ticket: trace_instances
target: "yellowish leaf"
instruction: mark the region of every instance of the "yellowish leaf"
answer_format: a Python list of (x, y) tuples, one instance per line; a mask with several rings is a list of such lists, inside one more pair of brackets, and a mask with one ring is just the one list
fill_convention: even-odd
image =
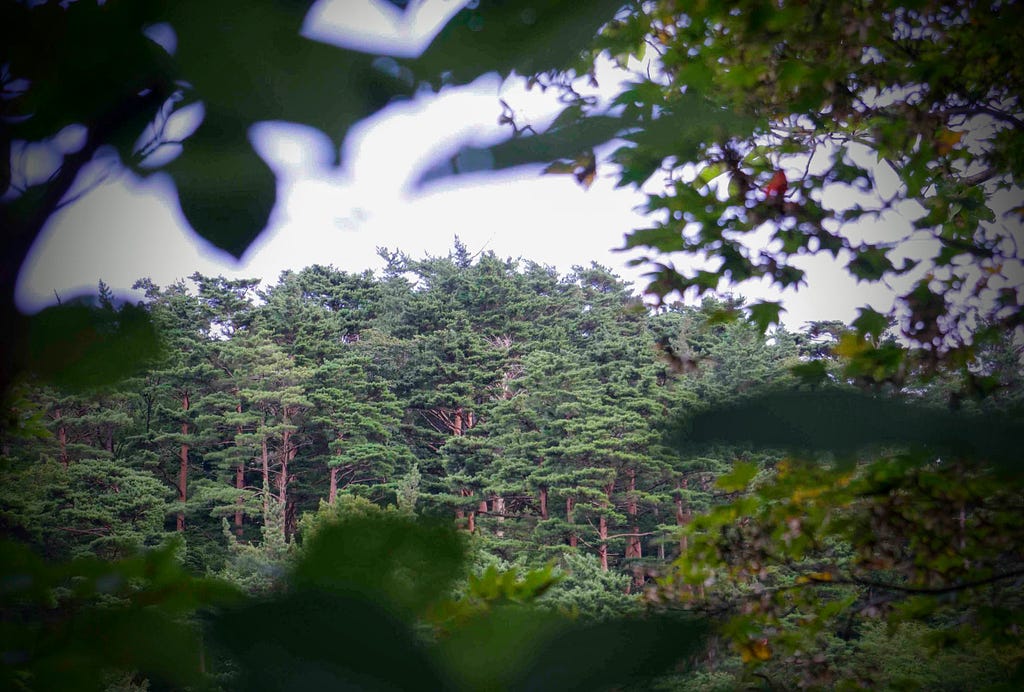
[(852, 332), (848, 332), (841, 336), (837, 345), (835, 346), (834, 351), (839, 357), (851, 358), (855, 357), (871, 347), (867, 340)]
[(939, 155), (947, 155), (953, 148), (957, 144), (961, 141), (965, 133), (963, 131), (957, 132), (948, 129), (944, 129), (936, 136), (936, 150)]
[(760, 638), (739, 646), (741, 658), (744, 663), (755, 661), (768, 661), (771, 657), (771, 650), (767, 638)]

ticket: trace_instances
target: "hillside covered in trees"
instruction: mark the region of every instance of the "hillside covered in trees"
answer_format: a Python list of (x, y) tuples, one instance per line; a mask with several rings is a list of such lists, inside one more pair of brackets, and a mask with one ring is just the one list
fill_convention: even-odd
[[(54, 565), (97, 558), (119, 564), (171, 548), (179, 580), (209, 579), (258, 599), (294, 596), (292, 570), (310, 542), (341, 525), (366, 531), (346, 544), (366, 565), (369, 583), (387, 584), (396, 546), (375, 533), (388, 523), (422, 517), (455, 527), (468, 556), (456, 580), (430, 597), (448, 599), (412, 617), (428, 640), (455, 638), (468, 617), (501, 603), (526, 603), (584, 624), (649, 613), (682, 611), (720, 625), (691, 658), (692, 670), (658, 678), (663, 689), (734, 689), (742, 684), (923, 686), (1005, 682), (1019, 661), (1020, 493), (1001, 467), (968, 465), (913, 444), (888, 440), (839, 455), (795, 453), (779, 445), (743, 441), (744, 429), (764, 405), (788, 406), (785, 396), (829, 393), (842, 399), (852, 428), (864, 401), (898, 406), (882, 413), (902, 427), (897, 399), (915, 400), (914, 422), (947, 415), (951, 400), (967, 424), (1019, 402), (1020, 352), (1009, 340), (988, 344), (973, 367), (990, 381), (990, 397), (962, 402), (958, 374), (922, 368), (904, 372), (899, 386), (850, 357), (864, 338), (834, 322), (763, 334), (739, 315), (742, 300), (708, 298), (701, 306), (671, 305), (652, 310), (607, 268), (579, 267), (566, 276), (532, 262), (471, 254), (459, 242), (447, 257), (411, 258), (394, 251), (380, 277), (317, 266), (283, 274), (275, 285), (198, 275), (165, 288), (140, 280), (146, 298), (137, 306), (118, 306), (102, 284), (95, 304), (115, 323), (139, 308), (151, 315), (164, 347), (146, 367), (114, 385), (90, 386), (87, 372), (62, 385), (22, 381), (4, 438), (0, 488), (3, 532)], [(115, 661), (102, 683), (143, 684), (144, 675)], [(406, 567), (430, 589), (430, 563), (449, 559), (440, 551)], [(669, 660), (685, 660), (684, 643), (662, 638)], [(60, 598), (50, 617), (79, 612)], [(642, 653), (624, 643), (619, 657), (643, 661)], [(237, 685), (228, 664), (215, 684)], [(882, 338), (873, 347), (901, 351), (897, 342)], [(281, 638), (270, 629), (246, 636)], [(367, 515), (384, 523), (359, 525)]]

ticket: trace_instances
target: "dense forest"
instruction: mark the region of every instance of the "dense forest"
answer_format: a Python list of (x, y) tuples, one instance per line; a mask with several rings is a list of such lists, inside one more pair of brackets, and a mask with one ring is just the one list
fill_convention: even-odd
[[(417, 259), (385, 250), (385, 272), (353, 274), (320, 265), (282, 274), (275, 285), (197, 275), (164, 288), (142, 279), (143, 302), (121, 306), (102, 283), (93, 304), (116, 320), (143, 308), (159, 331), (162, 347), (146, 367), (113, 385), (90, 386), (84, 374), (69, 387), (22, 381), (3, 441), (1, 519), (5, 533), (57, 565), (92, 556), (115, 562), (169, 545), (183, 573), (229, 583), (256, 598), (288, 591), (288, 573), (312, 536), (353, 517), (431, 518), (457, 528), (469, 551), (463, 580), (449, 589), (449, 609), (510, 598), (587, 623), (664, 610), (696, 613), (722, 625), (693, 658), (693, 670), (657, 679), (663, 689), (733, 689), (744, 684), (959, 688), (1004, 682), (1019, 662), (1020, 492), (1000, 470), (969, 466), (893, 442), (845, 454), (793, 454), (726, 434), (710, 442), (700, 432), (717, 426), (744, 430), (743, 404), (808, 391), (888, 402), (912, 398), (926, 415), (945, 415), (961, 386), (952, 373), (904, 371), (901, 385), (851, 371), (848, 355), (860, 336), (837, 322), (764, 333), (738, 316), (743, 300), (726, 297), (651, 309), (610, 271), (595, 264), (562, 276), (547, 266), (470, 252), (458, 242), (448, 256)], [(1005, 338), (982, 351), (973, 371), (989, 378), (991, 394), (980, 402), (956, 400), (963, 421), (1020, 403), (1020, 346)], [(387, 563), (388, 544), (365, 540), (366, 564)], [(437, 637), (447, 621), (436, 613), (417, 617)]]
[[(324, 2), (84, 2), (0, 4), (0, 395), (0, 687), (21, 690), (443, 690), (1024, 689), (1024, 530), (1022, 346), (1024, 323), (1024, 53), (1010, 30), (1024, 19), (1022, 2), (589, 0), (452, 2), (448, 20), (420, 52), (396, 44), (376, 54), (309, 35)], [(571, 177), (585, 191), (600, 177), (643, 194), (644, 227), (625, 229), (624, 245), (648, 271), (643, 299), (605, 267), (578, 267), (565, 276), (538, 264), (455, 247), (448, 256), (419, 258), (384, 250), (385, 271), (352, 275), (323, 265), (284, 273), (275, 284), (197, 275), (165, 287), (140, 279), (141, 302), (124, 302), (110, 286), (26, 316), (15, 303), (17, 283), (34, 247), (60, 212), (112, 176), (165, 176), (185, 223), (217, 249), (242, 258), (278, 211), (283, 176), (254, 149), (253, 126), (269, 122), (302, 124), (331, 143), (325, 166), (341, 166), (353, 131), (398, 101), (427, 101), (497, 76), (494, 114), (505, 136), (433, 143), (438, 158), (416, 171), (395, 171), (414, 194), (437, 182), (523, 168)], [(817, 321), (792, 332), (781, 327), (782, 300), (742, 300), (743, 287), (830, 291), (804, 267), (818, 256), (852, 280), (889, 289), (892, 307), (864, 305), (850, 324)], [(558, 97), (559, 115), (532, 121), (514, 94), (536, 88)], [(414, 24), (428, 1), (381, 0), (396, 29)], [(196, 107), (204, 114), (187, 133), (169, 125)], [(569, 244), (582, 228), (545, 228)]]

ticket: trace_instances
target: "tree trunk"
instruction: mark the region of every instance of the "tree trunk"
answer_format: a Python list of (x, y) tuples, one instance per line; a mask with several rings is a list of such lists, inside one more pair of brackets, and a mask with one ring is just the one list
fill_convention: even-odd
[(296, 528), (296, 519), (294, 503), (289, 502), (287, 489), (290, 481), (289, 470), (290, 464), (297, 455), (297, 447), (291, 443), (291, 431), (286, 430), (283, 434), (282, 464), (279, 480), (280, 485), (279, 494), (285, 517), (284, 526), (284, 537), (287, 542), (294, 535)]
[[(608, 532), (607, 517), (603, 514), (599, 517), (598, 536), (600, 542), (599, 549), (599, 554), (602, 571), (608, 571), (608, 543), (607, 545)], [(611, 498), (614, 488), (614, 481), (611, 481), (605, 488), (607, 498), (605, 502), (605, 507), (611, 507)]]
[(329, 468), (330, 476), (330, 482), (328, 502), (329, 505), (334, 505), (337, 497), (337, 478), (339, 469), (336, 465)]
[(262, 475), (263, 513), (265, 517), (269, 512), (270, 478), (269, 465), (269, 455), (266, 434), (261, 434), (261, 447)]
[(607, 538), (608, 534), (607, 521), (606, 517), (602, 514), (599, 518), (598, 535), (600, 541), (599, 550), (599, 554), (602, 571), (606, 572), (609, 570), (608, 551)]
[(282, 434), (282, 444), (279, 456), (280, 462), (280, 469), (278, 477), (278, 502), (284, 507), (287, 500), (288, 470), (289, 451), (291, 431), (286, 429)]
[[(241, 537), (243, 533), (243, 514), (245, 478), (245, 461), (240, 459), (237, 466), (235, 484), (239, 493), (237, 499), (237, 505), (234, 517), (235, 532), (238, 537)], [(237, 450), (237, 438), (242, 435), (243, 430), (241, 425), (236, 425), (236, 450)], [(236, 413), (242, 414), (242, 404), (240, 400), (236, 405)]]
[[(675, 498), (676, 514), (676, 520), (677, 526), (682, 527), (686, 526), (690, 521), (691, 517), (691, 513), (688, 506), (684, 506), (681, 493)], [(684, 532), (679, 539), (679, 546), (680, 554), (684, 554), (688, 547), (688, 539)], [(680, 491), (688, 488), (688, 480), (685, 479), (680, 481), (677, 487)]]
[(642, 547), (639, 532), (639, 526), (637, 517), (638, 513), (638, 501), (635, 493), (636, 485), (636, 473), (635, 469), (628, 469), (627, 474), (629, 481), (629, 488), (627, 496), (627, 513), (629, 517), (631, 535), (629, 536), (626, 548), (625, 557), (630, 558), (642, 558)]
[[(505, 502), (503, 497), (499, 496), (494, 496), (491, 503), (492, 508), (492, 512), (496, 517), (499, 527), (505, 522)], [(503, 529), (498, 528), (495, 533), (496, 536), (500, 538), (504, 537), (505, 533)]]
[(294, 502), (290, 502), (284, 509), (284, 521), (285, 537), (286, 541), (290, 541), (291, 537), (295, 534), (297, 524), (296, 507)]
[(237, 500), (236, 509), (234, 516), (235, 534), (241, 538), (243, 531), (243, 509), (244, 497), (243, 493), (245, 485), (245, 462), (240, 460), (237, 465), (236, 469), (235, 484), (236, 489), (239, 493)]
[(539, 489), (539, 499), (541, 519), (546, 521), (549, 517), (548, 510), (548, 490), (545, 486)]
[[(466, 518), (466, 513), (464, 509), (460, 508), (455, 511), (456, 519), (461, 521), (462, 519)], [(469, 496), (469, 492), (468, 488), (460, 488), (459, 492), (460, 496), (465, 497)], [(470, 533), (472, 530), (470, 527)]]
[[(68, 466), (69, 460), (67, 452), (67, 433), (66, 426), (61, 422), (58, 427), (59, 459), (62, 466), (66, 469)], [(55, 420), (62, 421), (62, 412), (60, 408), (54, 410)]]
[[(179, 502), (183, 505), (187, 500), (188, 460), (189, 445), (183, 440), (180, 447), (178, 487)], [(181, 533), (185, 528), (185, 519), (184, 508), (178, 512), (176, 522), (176, 530)], [(186, 392), (182, 398), (182, 405), (183, 411), (188, 411), (190, 406), (189, 396)], [(182, 422), (181, 427), (181, 433), (183, 437), (187, 436), (189, 429), (188, 422)]]
[[(566, 522), (571, 525), (573, 522), (573, 514), (575, 503), (575, 499), (569, 496), (566, 500)], [(574, 530), (570, 528), (568, 539), (568, 543), (571, 547), (576, 548), (578, 544), (578, 538)]]

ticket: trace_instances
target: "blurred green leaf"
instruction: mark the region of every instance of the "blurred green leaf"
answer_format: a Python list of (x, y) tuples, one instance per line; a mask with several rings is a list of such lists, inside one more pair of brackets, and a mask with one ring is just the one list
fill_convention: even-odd
[(812, 385), (816, 385), (828, 380), (827, 366), (825, 361), (820, 359), (801, 363), (790, 368), (790, 372), (805, 384)]
[(623, 619), (599, 623), (571, 622), (555, 615), (517, 607), (496, 609), (461, 628), (437, 647), (466, 689), (542, 692), (548, 690), (595, 690), (614, 689), (624, 685), (641, 685), (697, 651), (708, 632), (703, 624), (667, 616), (642, 619)]
[(719, 488), (731, 492), (743, 491), (758, 472), (758, 465), (750, 462), (736, 462), (730, 472), (722, 476), (717, 480), (716, 484)]
[(514, 71), (525, 76), (556, 69), (570, 68), (579, 59), (581, 49), (589, 44), (601, 26), (608, 22), (622, 5), (621, 0), (593, 0), (586, 2), (571, 0), (538, 0), (528, 3), (510, 2), (506, 0), (482, 0), (474, 6), (465, 8), (452, 19), (420, 57), (408, 63), (417, 75), (434, 83), (467, 83), (488, 72), (496, 71), (503, 77)]
[(55, 564), (45, 563), (24, 546), (0, 541), (0, 650), (4, 653), (0, 669), (0, 685), (6, 689), (105, 690), (105, 675), (113, 671), (142, 674), (158, 685), (183, 686), (203, 684), (198, 632), (183, 616), (201, 608), (230, 603), (239, 596), (231, 586), (214, 580), (194, 577), (185, 572), (176, 555), (180, 546), (173, 544), (116, 562), (90, 558)]
[(894, 270), (894, 266), (887, 256), (888, 250), (875, 246), (866, 245), (856, 249), (852, 250), (855, 254), (853, 259), (847, 264), (847, 270), (859, 280), (876, 281), (882, 278), (886, 273)]
[(447, 690), (455, 688), (432, 661), (423, 645), (416, 639), (410, 626), (363, 594), (317, 589), (308, 583), (277, 599), (251, 602), (239, 608), (225, 610), (213, 619), (211, 635), (218, 648), (227, 653), (237, 665), (237, 676), (232, 681), (231, 689), (254, 691), (361, 690)]
[(245, 129), (247, 124), (207, 110), (204, 120), (195, 133), (189, 137), (181, 155), (166, 168), (175, 180), (182, 210), (190, 225), (215, 246), (239, 258), (266, 226), (276, 200), (276, 179), (270, 168), (250, 146)]
[(293, 583), (300, 588), (313, 588), (341, 593), (360, 593), (404, 615), (421, 614), (433, 602), (443, 597), (456, 579), (462, 575), (465, 547), (462, 538), (452, 525), (419, 521), (405, 516), (383, 515), (379, 517), (350, 517), (321, 528), (303, 548), (303, 553), (293, 573)]
[(1019, 441), (1024, 435), (1024, 422), (1018, 415), (988, 416), (955, 414), (928, 406), (875, 397), (855, 391), (819, 390), (815, 391), (781, 391), (755, 396), (738, 403), (715, 408), (694, 417), (686, 426), (691, 440), (699, 442), (749, 442), (759, 445), (805, 452), (831, 452), (842, 455), (856, 452), (876, 445), (917, 446), (932, 450), (936, 454), (949, 453), (968, 456), (1016, 470), (1020, 465)]
[(876, 342), (889, 327), (890, 323), (889, 318), (885, 315), (876, 311), (869, 307), (858, 308), (859, 316), (853, 320), (852, 325), (862, 337), (869, 336), (873, 338)]
[(760, 301), (758, 302), (749, 304), (746, 308), (749, 314), (749, 319), (761, 332), (765, 332), (771, 324), (779, 324), (780, 318), (780, 314), (783, 310), (781, 302), (767, 301)]
[(119, 309), (93, 307), (80, 303), (70, 303), (47, 308), (29, 319), (27, 368), (58, 386), (74, 389), (84, 389), (113, 383), (133, 373), (159, 356), (161, 349), (160, 340), (147, 312), (141, 307), (126, 304)]

